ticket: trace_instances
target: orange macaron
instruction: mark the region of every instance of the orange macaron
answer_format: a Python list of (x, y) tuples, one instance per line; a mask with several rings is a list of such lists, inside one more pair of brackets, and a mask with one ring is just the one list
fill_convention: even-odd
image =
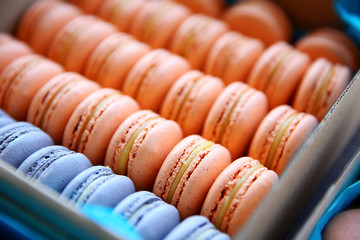
[(292, 29), (290, 21), (284, 11), (275, 3), (271, 1), (261, 0), (254, 0), (250, 1), (242, 1), (226, 10), (221, 18), (231, 29), (239, 32), (247, 36), (259, 39), (267, 46), (269, 46), (279, 41), (283, 41), (290, 42), (292, 34)]
[(202, 134), (203, 137), (210, 140), (223, 145), (230, 151), (233, 160), (246, 154), (251, 141), (258, 127), (268, 111), (268, 102), (266, 96), (261, 92), (252, 88), (246, 84), (239, 82), (234, 82), (226, 87), (213, 105), (206, 119)]
[(317, 117), (318, 120), (321, 121), (333, 105), (344, 90), (350, 81), (352, 76), (351, 70), (349, 67), (338, 64), (333, 64), (324, 58), (320, 58), (312, 63), (306, 72), (296, 93), (292, 106), (298, 111), (310, 113)]
[(265, 48), (261, 41), (256, 39), (247, 37), (237, 32), (230, 31), (221, 36), (215, 43), (211, 49), (206, 61), (204, 72), (220, 78), (227, 84), (237, 81), (245, 82), (246, 81), (251, 70), (257, 60), (261, 55), (265, 49)]
[(116, 90), (108, 88), (103, 88), (94, 92), (84, 99), (76, 108), (72, 114), (65, 128), (62, 145), (74, 151), (84, 153), (89, 158), (93, 165), (103, 164), (108, 145), (113, 135), (122, 122), (133, 113), (139, 110), (138, 104), (131, 98), (122, 94)]
[(79, 74), (71, 72), (65, 72), (67, 73), (60, 74), (54, 77), (50, 80), (37, 92), (32, 101), (27, 116), (27, 121), (42, 129), (51, 136), (56, 144), (61, 144), (65, 127), (72, 113), (82, 100), (101, 87), (97, 83), (88, 80)]
[(39, 54), (46, 55), (57, 33), (69, 22), (73, 19), (81, 15), (82, 11), (73, 5), (62, 1), (52, 0), (40, 0), (31, 5), (22, 17), (17, 30), (17, 38), (26, 42)]
[(142, 110), (131, 115), (122, 123), (113, 136), (108, 147), (105, 160), (104, 165), (109, 166), (117, 174), (127, 175), (134, 183), (136, 190), (152, 190), (154, 182), (159, 170), (167, 155), (178, 142), (183, 138), (181, 127), (173, 121), (164, 119), (157, 114), (149, 110)]
[(76, 5), (81, 8), (84, 12), (88, 14), (92, 14), (97, 15), (98, 12), (104, 2), (104, 0), (67, 0), (71, 3)]
[(260, 161), (264, 166), (280, 175), (284, 170), (292, 158), (298, 151), (307, 138), (308, 138), (318, 125), (318, 121), (313, 115), (297, 111), (287, 105), (282, 105), (275, 108), (270, 112), (267, 115), (258, 128), (250, 146), (249, 156)]
[(295, 49), (286, 42), (278, 42), (267, 49), (260, 57), (255, 64), (251, 72), (247, 81), (248, 84), (253, 87), (264, 92), (268, 97), (270, 109), (282, 104), (288, 104), (292, 99), (297, 87), (310, 63), (310, 58), (305, 54)]
[(168, 93), (162, 105), (160, 113), (164, 117), (178, 122), (182, 128), (185, 136), (192, 134), (199, 134), (201, 131), (206, 118), (210, 109), (217, 98), (220, 94), (224, 87), (224, 85), (220, 79), (210, 75), (206, 75), (197, 70), (192, 70), (181, 76), (174, 84)]
[(205, 15), (199, 14), (194, 14), (186, 19), (178, 28), (174, 36), (169, 48), (172, 52), (184, 57), (189, 61), (193, 68), (201, 70), (204, 68), (205, 62), (208, 54), (211, 48), (218, 38), (224, 34), (229, 28), (221, 21), (211, 17)]
[(126, 79), (122, 88), (123, 92), (137, 100), (140, 105), (143, 109), (149, 109), (158, 112), (160, 109), (161, 105), (172, 85), (181, 75), (190, 70), (190, 66), (188, 62), (181, 57), (171, 53), (164, 49), (157, 49), (149, 52), (140, 59), (131, 70)]
[(48, 54), (49, 58), (61, 64), (69, 71), (74, 71), (79, 73), (83, 73), (86, 62), (95, 48), (96, 48), (99, 43), (107, 37), (117, 32), (117, 30), (115, 26), (109, 23), (107, 23), (94, 16), (88, 15), (83, 15), (74, 19), (64, 26), (60, 32), (56, 36), (49, 50)]
[(121, 89), (128, 74), (138, 60), (150, 51), (150, 47), (140, 42), (135, 40), (132, 36), (125, 33), (115, 33), (103, 40), (94, 50), (91, 54), (85, 66), (84, 75), (88, 78), (97, 82), (103, 86), (117, 89)]
[(224, 10), (225, 6), (225, 1), (221, 0), (175, 0), (175, 1), (184, 5), (188, 7), (194, 11), (195, 12), (205, 14), (210, 16), (215, 17), (219, 16), (222, 11)]

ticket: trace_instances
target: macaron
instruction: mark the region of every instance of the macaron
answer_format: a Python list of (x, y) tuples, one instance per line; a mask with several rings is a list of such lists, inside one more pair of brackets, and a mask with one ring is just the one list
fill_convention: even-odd
[(146, 0), (105, 0), (99, 10), (97, 15), (106, 21), (110, 22), (117, 26), (118, 30), (122, 32), (128, 32), (131, 25), (134, 21), (135, 16), (142, 7), (145, 6)]
[(36, 151), (44, 147), (49, 146), (54, 144), (50, 136), (38, 128), (29, 123), (23, 122), (17, 122), (6, 125), (0, 128), (0, 158), (11, 165), (17, 168), (26, 158)]
[(178, 209), (181, 219), (200, 213), (201, 208), (207, 194), (212, 184), (220, 173), (224, 169), (231, 163), (231, 157), (229, 151), (222, 146), (207, 140), (197, 135), (192, 135), (185, 138), (174, 147), (165, 160), (158, 174), (154, 185), (153, 192), (165, 201), (173, 205)]
[(114, 214), (120, 214), (129, 220), (129, 221), (141, 235), (143, 239), (150, 240), (159, 240), (164, 238), (180, 221), (179, 213), (175, 207), (171, 205), (166, 203), (154, 194), (150, 192), (144, 191), (140, 191), (135, 193), (131, 194), (121, 201), (114, 209)]
[(157, 114), (149, 110), (143, 110), (134, 113), (127, 118), (123, 122), (116, 131), (109, 144), (106, 154), (104, 165), (110, 166), (113, 171), (117, 174), (127, 175), (134, 183), (136, 190), (151, 190), (159, 170), (166, 157), (175, 145), (182, 140), (183, 135), (180, 126), (173, 121), (164, 119)]
[(274, 1), (256, 0), (254, 1), (242, 1), (229, 8), (223, 14), (222, 19), (231, 29), (239, 32), (247, 36), (259, 39), (267, 46), (269, 46), (277, 42), (282, 41), (290, 42), (292, 34), (292, 27), (287, 15)]
[(122, 200), (129, 195), (135, 192), (134, 185), (128, 177), (114, 174), (110, 168), (102, 166), (93, 166), (83, 171), (73, 178), (67, 186), (64, 189), (61, 194), (61, 198), (66, 200), (77, 207), (81, 208), (87, 205), (96, 205), (109, 207), (113, 208)]
[(167, 95), (162, 105), (160, 112), (163, 117), (176, 121), (182, 127), (185, 136), (193, 134), (200, 134), (201, 131), (209, 111), (216, 99), (220, 94), (224, 87), (224, 85), (221, 80), (210, 75), (206, 75), (197, 70), (192, 70), (181, 76), (174, 84)]
[(349, 67), (338, 64), (333, 64), (324, 58), (320, 58), (313, 62), (306, 72), (297, 91), (292, 105), (297, 111), (310, 113), (317, 117), (318, 121), (322, 120), (344, 90), (350, 81), (352, 77), (351, 69)]
[(255, 64), (249, 76), (247, 83), (253, 87), (264, 92), (267, 96), (269, 101), (269, 105), (271, 109), (280, 105), (289, 103), (295, 93), (296, 89), (302, 78), (310, 63), (310, 59), (307, 55), (296, 50), (286, 42), (279, 42), (269, 47), (260, 57)]
[(214, 17), (218, 17), (225, 7), (225, 1), (219, 0), (175, 0), (175, 1), (184, 5), (188, 7), (197, 13), (200, 13)]
[(57, 1), (41, 0), (35, 2), (27, 9), (25, 13), (22, 17), (18, 26), (17, 33), (17, 37), (21, 40), (26, 42), (38, 53), (43, 55), (47, 54), (50, 46), (56, 35), (68, 22), (82, 14), (82, 11), (73, 5), (62, 1)]
[(206, 217), (198, 215), (194, 215), (189, 217), (184, 220), (173, 229), (163, 240), (230, 240), (231, 238), (226, 234), (216, 229), (216, 228)]
[(115, 33), (103, 40), (95, 49), (91, 54), (85, 66), (84, 75), (90, 79), (97, 82), (103, 86), (117, 89), (121, 89), (126, 77), (132, 68), (140, 58), (150, 51), (150, 49), (147, 45), (137, 41), (130, 35), (123, 33)]
[(69, 120), (71, 115), (75, 109), (80, 103), (83, 100), (89, 95), (99, 89), (101, 88), (97, 83), (88, 80), (79, 74), (71, 72), (67, 72), (58, 75), (49, 80), (43, 87), (39, 89), (31, 102), (27, 116), (27, 121), (32, 123), (47, 132), (53, 139), (56, 144), (61, 144), (66, 124)]
[(11, 117), (5, 112), (1, 109), (0, 110), (0, 128), (1, 128), (9, 124), (14, 123), (15, 123), (15, 120)]
[(173, 84), (177, 79), (191, 68), (189, 64), (186, 60), (179, 56), (172, 54), (164, 49), (157, 49), (151, 51), (141, 58), (130, 71), (130, 72), (125, 80), (122, 90), (124, 93), (134, 98), (140, 104), (141, 108), (151, 110), (155, 112), (158, 112), (164, 99), (165, 99), (167, 93)]
[(76, 108), (72, 114), (65, 128), (62, 145), (63, 145), (74, 151), (84, 153), (91, 161), (93, 165), (103, 164), (108, 145), (113, 135), (122, 122), (130, 115), (139, 109), (138, 104), (131, 98), (122, 94), (114, 89), (103, 88), (94, 92), (84, 99)]
[(146, 1), (144, 5), (135, 16), (134, 20), (131, 25), (129, 32), (133, 35), (139, 40), (147, 43), (154, 48), (168, 48), (175, 32), (180, 25), (184, 20), (190, 16), (191, 12), (188, 8), (179, 4), (169, 1)]
[(261, 123), (256, 132), (249, 149), (249, 156), (260, 161), (260, 163), (269, 169), (274, 171), (279, 175), (282, 173), (288, 164), (301, 147), (303, 143), (307, 140), (318, 125), (318, 121), (313, 115), (296, 111), (288, 105), (282, 105), (275, 108), (270, 112), (267, 115)]
[(73, 152), (62, 146), (53, 145), (55, 146), (48, 146), (40, 149), (32, 154), (21, 163), (16, 172), (22, 172), (33, 181), (42, 183), (43, 184), (58, 192), (62, 192), (65, 187), (73, 178), (86, 169), (92, 166), (89, 160), (82, 154)]
[(21, 121), (26, 119), (27, 114), (31, 101), (41, 87), (53, 77), (63, 72), (63, 68), (59, 65), (38, 55), (30, 54), (21, 57), (15, 60), (6, 67), (0, 75), (0, 107), (16, 120)]
[(17, 40), (10, 35), (9, 34), (0, 32), (0, 73), (13, 61), (19, 57), (33, 53), (32, 49), (24, 43), (20, 41)]
[(169, 48), (171, 52), (179, 55), (184, 57), (189, 61), (193, 68), (203, 70), (207, 56), (210, 50), (219, 37), (229, 30), (225, 23), (221, 21), (202, 14), (194, 14), (189, 17), (180, 25), (175, 33)]
[(87, 61), (91, 54), (100, 42), (112, 34), (116, 33), (117, 29), (114, 25), (107, 23), (96, 17), (91, 15), (83, 15), (74, 19), (65, 25), (56, 36), (51, 45), (48, 54), (49, 58), (61, 64), (69, 71), (74, 71), (79, 73), (83, 73)]
[(325, 58), (333, 63), (337, 63), (348, 66), (354, 71), (358, 70), (360, 62), (360, 58), (359, 50), (352, 40), (349, 37), (339, 30), (334, 29), (330, 28), (319, 28), (312, 31), (300, 39), (295, 43), (295, 48), (309, 55), (312, 60), (319, 58)]
[(233, 159), (235, 159), (246, 154), (252, 139), (258, 127), (268, 111), (268, 101), (265, 95), (261, 92), (252, 88), (246, 84), (239, 82), (235, 82), (227, 86), (213, 105), (206, 119), (203, 130), (202, 136), (207, 139), (223, 145), (229, 150)]
[(323, 231), (322, 239), (326, 240), (347, 239), (357, 239), (360, 235), (360, 208), (355, 208), (353, 209), (349, 209), (341, 212), (331, 219)]
[(256, 39), (247, 37), (237, 32), (231, 31), (221, 36), (214, 44), (210, 51), (205, 64), (204, 73), (212, 75), (221, 78), (227, 85), (236, 81), (246, 82), (252, 68), (259, 57), (260, 57), (264, 50), (264, 46), (262, 42)]
[(273, 171), (269, 170), (257, 161), (249, 157), (244, 157), (236, 160), (229, 165), (217, 178), (209, 191), (200, 214), (206, 217), (220, 230), (227, 233), (231, 236), (234, 236), (240, 230), (252, 213), (256, 210), (278, 179), (278, 175)]
[(92, 14), (97, 15), (98, 10), (99, 10), (104, 2), (104, 0), (69, 0), (69, 2), (73, 4), (78, 6), (80, 8), (87, 14)]

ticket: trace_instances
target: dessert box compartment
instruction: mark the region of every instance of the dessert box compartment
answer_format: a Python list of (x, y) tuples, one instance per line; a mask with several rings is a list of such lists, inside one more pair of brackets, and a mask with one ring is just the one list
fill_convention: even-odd
[[(296, 220), (312, 195), (323, 179), (325, 175), (332, 167), (336, 167), (335, 162), (357, 131), (360, 124), (360, 79), (360, 73), (357, 73), (352, 80), (339, 99), (312, 135), (306, 142), (294, 158), (280, 178), (278, 183), (272, 190), (261, 206), (257, 210), (253, 215), (242, 231), (238, 233), (235, 239), (278, 239), (284, 237)], [(0, 31), (5, 32), (15, 33), (17, 23), (26, 8), (32, 4), (35, 0), (0, 0)], [(52, 207), (59, 209), (64, 209), (64, 215), (84, 226), (84, 220), (90, 227), (94, 223), (90, 223), (76, 211), (72, 211), (69, 208), (46, 193), (42, 196), (42, 191), (26, 191), (27, 194), (33, 195), (35, 199), (42, 199), (42, 201), (51, 201)], [(12, 170), (7, 170), (9, 181), (27, 187), (26, 183), (21, 184), (21, 179), (12, 174)], [(308, 230), (314, 223), (314, 217), (307, 226)], [(109, 233), (103, 237), (113, 238), (113, 234)], [(344, 175), (350, 174), (352, 170), (344, 171)], [(359, 161), (358, 157), (353, 161)], [(323, 205), (329, 203), (323, 201)], [(303, 229), (302, 234), (306, 234)]]

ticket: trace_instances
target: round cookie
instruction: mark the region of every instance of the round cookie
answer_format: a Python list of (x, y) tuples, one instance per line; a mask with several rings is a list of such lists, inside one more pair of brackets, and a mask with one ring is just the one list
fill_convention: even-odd
[(322, 235), (324, 240), (348, 239), (357, 239), (360, 235), (360, 209), (349, 209), (351, 210), (346, 210), (338, 214), (333, 218), (330, 221), (326, 226), (324, 230)]
[(184, 5), (188, 7), (197, 13), (200, 13), (214, 17), (218, 17), (225, 7), (225, 1), (221, 0), (175, 0), (175, 1)]
[(104, 3), (106, 1), (102, 0), (69, 0), (69, 2), (76, 5), (82, 9), (86, 14), (92, 14), (97, 15), (98, 12), (101, 7)]

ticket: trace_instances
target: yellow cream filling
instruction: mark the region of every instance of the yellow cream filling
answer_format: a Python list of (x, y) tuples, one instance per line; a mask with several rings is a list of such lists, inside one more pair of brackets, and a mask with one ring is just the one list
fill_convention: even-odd
[(279, 145), (286, 131), (291, 124), (294, 119), (298, 116), (298, 113), (293, 113), (292, 116), (291, 114), (283, 124), (275, 137), (270, 149), (269, 153), (266, 159), (266, 166), (271, 169), (273, 164), (274, 157), (278, 148)]
[(75, 206), (79, 207), (88, 196), (89, 193), (104, 179), (108, 177), (109, 176), (102, 176), (98, 178), (90, 183), (84, 190), (80, 195), (76, 201), (75, 202)]
[(258, 169), (264, 167), (260, 164), (259, 164), (250, 168), (242, 178), (238, 181), (233, 189), (229, 195), (225, 197), (224, 203), (220, 211), (215, 220), (214, 226), (215, 225), (219, 230), (221, 226), (225, 216), (231, 204), (237, 193), (244, 183), (248, 178), (251, 175)]
[(167, 202), (170, 203), (171, 203), (173, 197), (176, 189), (182, 177), (189, 166), (196, 156), (202, 151), (213, 146), (214, 144), (214, 142), (210, 141), (205, 141), (197, 146), (191, 153), (185, 161), (178, 172), (173, 182), (172, 182), (168, 197), (167, 198)]
[(154, 120), (159, 118), (158, 116), (147, 119), (142, 125), (140, 125), (135, 131), (127, 142), (120, 156), (118, 164), (118, 173), (124, 175), (128, 174), (127, 173), (127, 166), (130, 152), (136, 139), (143, 130), (147, 127), (152, 124)]

